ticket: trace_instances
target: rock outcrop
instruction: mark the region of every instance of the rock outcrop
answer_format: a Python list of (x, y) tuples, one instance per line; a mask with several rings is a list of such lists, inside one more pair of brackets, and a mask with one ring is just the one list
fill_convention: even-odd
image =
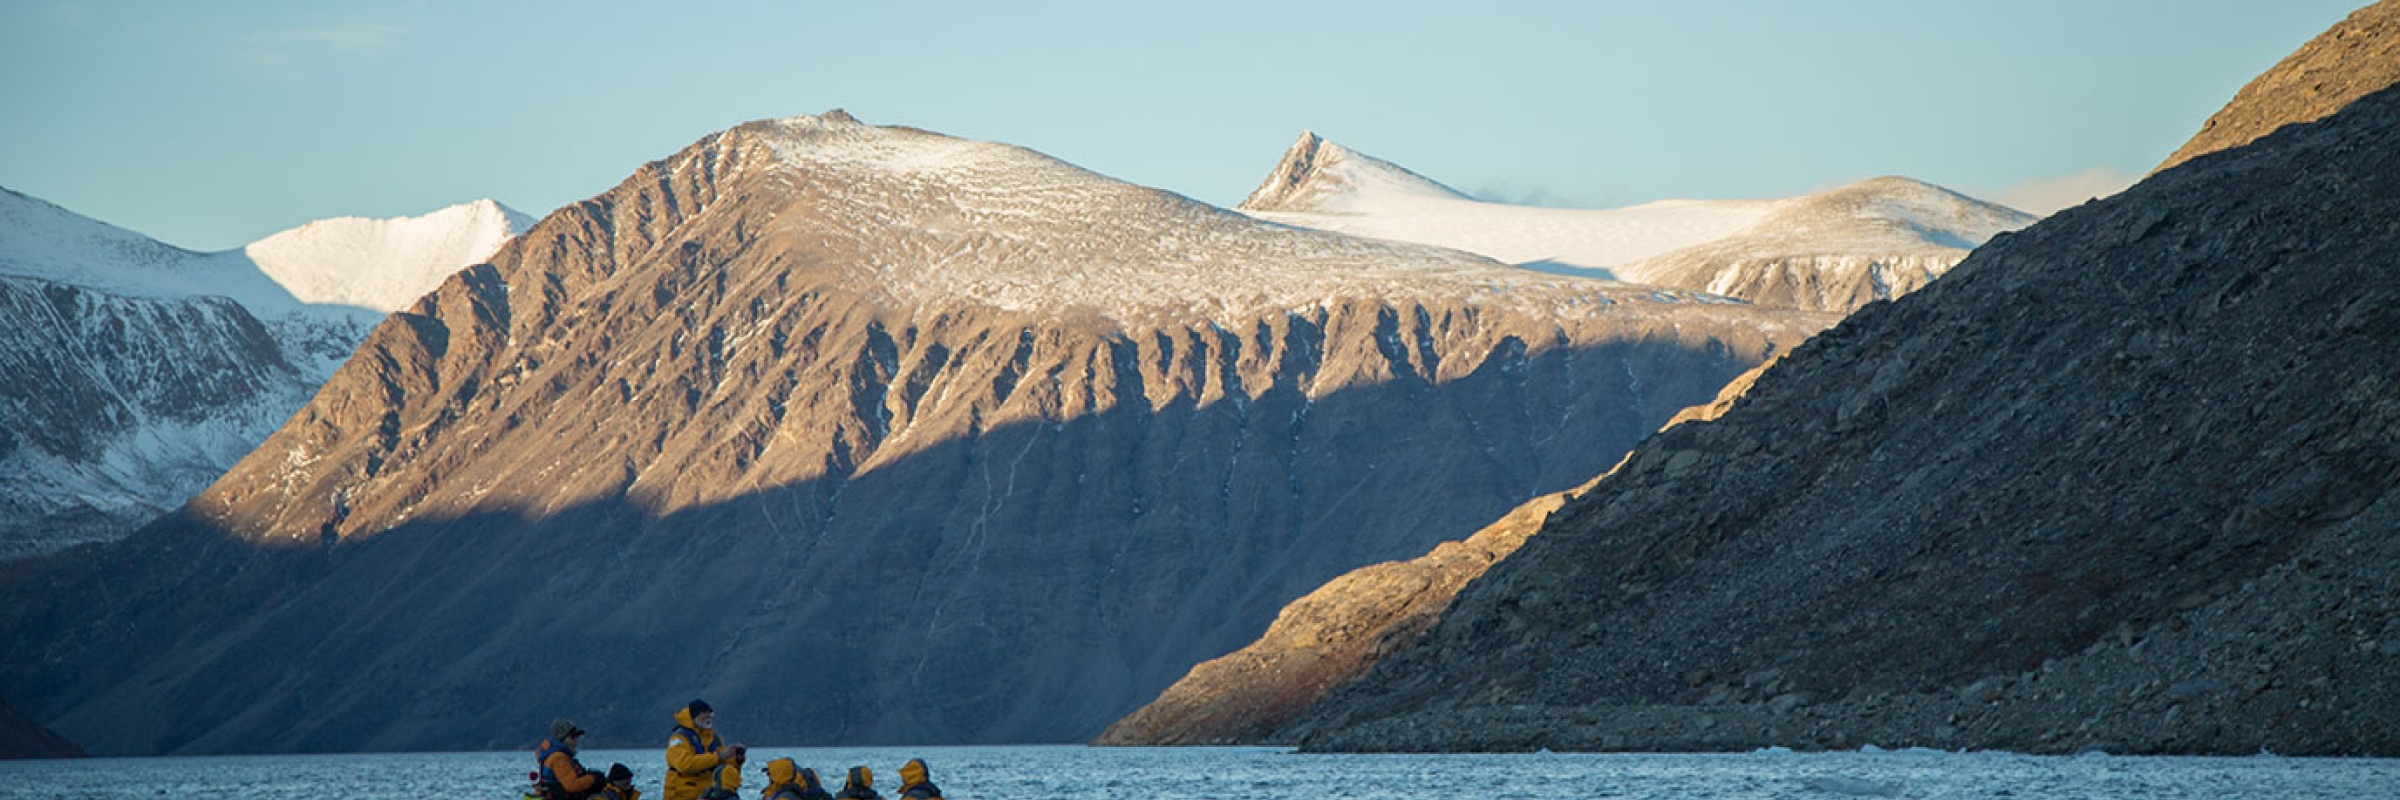
[(1612, 476), (1563, 506), (1519, 549), (1470, 585), (1427, 633), (1274, 734), (1319, 749), (1724, 749), (1880, 745), (2046, 752), (2400, 754), (2400, 711), (2388, 699), (2400, 671), (2400, 536), (2400, 393), (2400, 302), (2400, 87), (2372, 94), (2338, 113), (2159, 173), (2117, 197), (2073, 209), (1982, 248), (1944, 279), (1899, 302), (1871, 306), (1787, 356), (1715, 422), (1674, 426), (1643, 443)]
[(642, 168), (613, 190), (562, 210), (384, 324), (287, 425), (174, 517), (9, 594), (0, 623), (0, 688), (97, 753), (513, 747), (567, 708), (603, 743), (646, 744), (672, 709), (699, 695), (723, 710), (720, 726), (749, 742), (843, 743), (1084, 741), (1199, 661), (1255, 637), (1285, 602), (1349, 568), (1426, 550), (1533, 497), (1589, 479), (1674, 411), (1829, 323), (1829, 316), (1727, 304), (1696, 295), (1531, 273), (1460, 252), (1287, 228), (1095, 175), (1035, 153), (830, 115), (744, 124)]
[(2156, 168), (2163, 171), (2195, 157), (2247, 144), (2285, 125), (2311, 121), (2327, 116), (2364, 96), (2400, 82), (2400, 0), (2381, 0), (2355, 12), (2244, 86), (2228, 104), (2205, 122), (2200, 131)]

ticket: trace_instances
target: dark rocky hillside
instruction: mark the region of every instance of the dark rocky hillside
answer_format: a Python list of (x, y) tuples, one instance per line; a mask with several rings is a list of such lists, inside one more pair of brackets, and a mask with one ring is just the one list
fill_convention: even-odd
[[(1466, 584), (1515, 551), (1562, 505), (1607, 478), (1605, 474), (1574, 489), (1536, 497), (1462, 541), (1444, 543), (1420, 558), (1372, 565), (1348, 573), (1286, 606), (1263, 637), (1240, 650), (1198, 665), (1150, 703), (1111, 726), (1093, 743), (1114, 746), (1239, 744), (1274, 740), (1279, 729), (1384, 657), (1408, 646), (1438, 620)], [(1680, 411), (1668, 424), (1716, 418), (1769, 366), (1763, 364), (1729, 383), (1714, 401)]]
[(1718, 420), (1666, 429), (1463, 592), (1430, 632), (1274, 735), (1318, 749), (1736, 749), (1763, 746), (1992, 748), (2034, 752), (2400, 754), (2400, 436), (2400, 87), (2371, 94), (2339, 113), (2165, 170), (2117, 197), (2072, 209), (1983, 247), (1944, 279), (1901, 301), (1871, 306), (1791, 353)]
[(4, 700), (0, 700), (0, 760), (80, 757), (84, 754), (75, 745), (26, 716)]

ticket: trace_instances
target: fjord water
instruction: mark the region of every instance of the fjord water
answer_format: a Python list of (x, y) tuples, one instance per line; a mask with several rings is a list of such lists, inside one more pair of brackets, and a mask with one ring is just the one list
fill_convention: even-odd
[[(2400, 798), (2400, 759), (2348, 759), (2055, 756), (1917, 751), (1824, 753), (1315, 755), (1268, 748), (1101, 748), (1005, 747), (753, 749), (744, 797), (755, 797), (765, 762), (787, 756), (821, 772), (836, 788), (849, 765), (873, 766), (883, 794), (896, 795), (896, 770), (907, 758), (925, 757), (948, 797), (959, 799), (1070, 798), (1168, 800), (1243, 800), (1273, 798), (1613, 798), (1655, 800), (1881, 797), (1922, 798), (2082, 798), (2120, 800), (2159, 798)], [(205, 798), (213, 800), (298, 800), (302, 798), (517, 798), (532, 760), (529, 752), (249, 756), (0, 762), (0, 798)], [(602, 767), (619, 760), (633, 767), (647, 796), (655, 797), (661, 769), (660, 750), (586, 751), (583, 762)]]

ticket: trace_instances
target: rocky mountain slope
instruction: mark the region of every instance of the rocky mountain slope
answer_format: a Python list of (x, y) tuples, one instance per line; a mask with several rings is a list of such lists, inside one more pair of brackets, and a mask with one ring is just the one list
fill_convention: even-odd
[(7, 596), (0, 689), (96, 753), (513, 747), (552, 717), (570, 713), (604, 742), (647, 744), (668, 710), (698, 695), (725, 711), (719, 725), (751, 742), (1081, 741), (1203, 659), (1256, 636), (1282, 604), (1346, 569), (1427, 549), (1535, 496), (1586, 480), (1676, 410), (1830, 322), (1826, 316), (1729, 304), (1710, 296), (1531, 273), (1464, 253), (1288, 228), (1105, 178), (1021, 149), (828, 115), (744, 124), (642, 168), (613, 190), (560, 211), (380, 327), (305, 409), (178, 515)]
[(1407, 170), (1305, 132), (1239, 209), (1260, 218), (1293, 225), (1462, 249), (1541, 271), (1573, 275), (1593, 275), (1725, 295), (1756, 303), (1841, 313), (1918, 288), (1993, 235), (2031, 223), (2031, 216), (1909, 179), (1890, 177), (1867, 180), (1812, 195), (1778, 200), (1665, 200), (1614, 210), (1540, 208), (1481, 202)]
[[(1403, 562), (1387, 562), (1351, 571), (1285, 607), (1263, 637), (1239, 651), (1202, 663), (1150, 703), (1106, 729), (1094, 744), (1113, 746), (1243, 744), (1270, 740), (1281, 726), (1384, 657), (1408, 645), (1440, 617), (1462, 587), (1514, 551), (1560, 506), (1605, 479), (1606, 474), (1574, 489), (1538, 496), (1463, 541), (1443, 543), (1425, 556)], [(1732, 381), (1713, 402), (1680, 411), (1668, 424), (1716, 418), (1772, 361)]]
[(196, 254), (76, 214), (34, 198), (0, 188), (0, 505), (0, 560), (21, 559), (88, 542), (113, 540), (180, 504), (241, 458), (300, 407), (405, 291), (426, 292), (445, 274), (489, 254), (511, 233), (509, 212), (487, 200), (415, 219), (327, 221), (277, 235), (238, 251)]
[(2205, 154), (2247, 144), (2286, 124), (2311, 121), (2327, 116), (2370, 93), (2400, 82), (2400, 0), (2381, 0), (2359, 10), (2321, 34), (2243, 87), (2226, 106), (2207, 120), (2199, 132), (2157, 167), (2162, 170)]
[(1870, 307), (1788, 355), (1715, 422), (1676, 426), (1643, 443), (1612, 476), (1557, 511), (1534, 537), (1466, 588), (1428, 632), (1272, 735), (1327, 749), (1587, 748), (1652, 750), (1883, 746), (2061, 751), (2400, 755), (2400, 712), (2387, 700), (2400, 671), (2400, 538), (2400, 406), (2387, 383), (2400, 372), (2400, 287), (2400, 87), (2372, 94), (2337, 114), (2163, 171), (2115, 198), (2079, 207), (1987, 245), (1941, 281), (1898, 303)]

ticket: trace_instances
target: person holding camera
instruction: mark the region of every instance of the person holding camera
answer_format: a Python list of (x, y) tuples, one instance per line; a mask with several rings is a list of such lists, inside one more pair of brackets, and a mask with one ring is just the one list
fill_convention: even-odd
[(714, 710), (703, 700), (695, 700), (676, 714), (677, 725), (670, 735), (665, 756), (667, 768), (661, 800), (721, 800), (735, 797), (740, 787), (740, 768), (746, 757), (746, 748), (739, 743), (727, 744), (713, 730)]

